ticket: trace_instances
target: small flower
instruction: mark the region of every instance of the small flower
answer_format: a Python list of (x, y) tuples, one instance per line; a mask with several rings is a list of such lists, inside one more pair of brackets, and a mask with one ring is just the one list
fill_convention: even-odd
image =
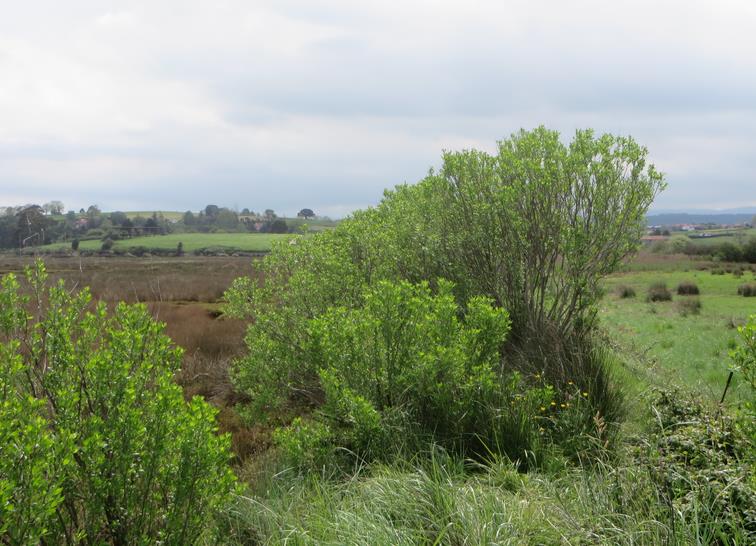
[(552, 401), (550, 404), (552, 407), (557, 405), (556, 404), (556, 403)]
[(566, 408), (566, 406), (563, 402), (562, 404), (560, 404), (561, 409), (562, 408)]
[(588, 397), (588, 392), (584, 392), (582, 393), (583, 397)]
[(569, 380), (571, 381), (568, 381), (568, 385), (572, 385), (574, 384), (573, 381)]
[(541, 410), (542, 412), (546, 410), (547, 409), (543, 406), (541, 406), (540, 408), (540, 412)]

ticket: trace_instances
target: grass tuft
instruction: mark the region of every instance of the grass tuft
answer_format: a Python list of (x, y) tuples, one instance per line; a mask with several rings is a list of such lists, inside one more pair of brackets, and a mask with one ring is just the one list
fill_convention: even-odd
[(739, 286), (737, 291), (738, 295), (745, 297), (752, 297), (756, 296), (756, 283), (746, 283)]
[(626, 298), (633, 298), (637, 295), (633, 287), (626, 285), (618, 285), (616, 292), (619, 298), (625, 299)]
[(647, 301), (652, 302), (672, 301), (672, 294), (669, 290), (664, 282), (654, 282), (649, 288), (647, 294)]
[(683, 281), (677, 285), (677, 295), (699, 295), (700, 292), (697, 284), (691, 281)]

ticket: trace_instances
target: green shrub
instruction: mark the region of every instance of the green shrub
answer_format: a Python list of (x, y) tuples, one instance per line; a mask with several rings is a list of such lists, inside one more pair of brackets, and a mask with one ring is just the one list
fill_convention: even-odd
[(724, 275), (725, 273), (725, 271), (721, 268), (714, 268), (711, 270), (711, 274), (714, 275)]
[(672, 294), (667, 288), (665, 283), (661, 282), (658, 282), (651, 285), (648, 290), (647, 295), (647, 301), (651, 302), (655, 302), (672, 301)]
[(732, 360), (735, 370), (741, 373), (748, 382), (753, 390), (756, 391), (756, 314), (752, 314), (749, 318), (747, 323), (737, 327), (741, 343), (730, 350), (729, 355)]
[(401, 412), (408, 416), (403, 421), (413, 427), (399, 432), (399, 436), (416, 435), (451, 449), (469, 452), (482, 440), (491, 440), (496, 417), (496, 404), (503, 399), (503, 385), (498, 375), (499, 351), (509, 329), (508, 315), (504, 310), (493, 308), (485, 298), (474, 298), (468, 303), (463, 320), (459, 318), (459, 310), (448, 283), (440, 283), (438, 295), (433, 295), (426, 284), (380, 282), (366, 293), (364, 307), (357, 309), (333, 308), (310, 322), (309, 359), (319, 371), (319, 384), (325, 395), (325, 404), (318, 413), (332, 433), (337, 444), (365, 458), (385, 457), (385, 445), (388, 438), (384, 416)]
[(618, 286), (616, 291), (618, 296), (621, 298), (633, 298), (637, 295), (633, 287), (625, 285)]
[(679, 283), (677, 287), (677, 295), (697, 295), (700, 293), (697, 284), (691, 281), (684, 281)]
[(746, 283), (739, 286), (737, 293), (742, 296), (747, 297), (752, 297), (756, 296), (756, 283)]
[(751, 477), (756, 464), (754, 438), (746, 435), (731, 416), (679, 391), (662, 391), (654, 404), (656, 417), (646, 461), (654, 479), (673, 509), (687, 523), (695, 522), (699, 527), (700, 536), (721, 537), (744, 536), (743, 543), (750, 543), (756, 536), (756, 486)]
[(105, 239), (104, 240), (101, 247), (102, 252), (103, 251), (108, 251), (112, 249), (114, 245), (114, 241), (110, 238), (109, 237)]
[[(119, 305), (109, 312), (103, 303), (93, 304), (88, 291), (70, 293), (62, 283), (48, 288), (43, 264), (38, 263), (35, 270), (26, 272), (34, 305), (20, 295), (19, 284), (11, 274), (3, 278), (0, 300), (0, 448), (0, 542), (35, 543), (40, 541), (130, 544), (163, 542), (177, 544), (192, 543), (211, 526), (214, 512), (227, 501), (235, 483), (229, 467), (229, 438), (216, 435), (215, 410), (199, 398), (185, 403), (181, 389), (172, 380), (180, 361), (180, 350), (175, 349), (144, 306)], [(35, 308), (35, 316), (27, 315), (26, 308)]]
[(682, 316), (693, 315), (699, 314), (701, 309), (702, 305), (699, 298), (685, 298), (677, 302), (678, 310)]

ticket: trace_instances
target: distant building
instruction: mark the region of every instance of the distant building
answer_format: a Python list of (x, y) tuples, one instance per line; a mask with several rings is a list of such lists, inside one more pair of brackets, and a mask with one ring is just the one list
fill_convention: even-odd
[(660, 241), (665, 241), (669, 239), (670, 237), (669, 236), (661, 235), (646, 235), (641, 238), (641, 242), (646, 245), (649, 244)]

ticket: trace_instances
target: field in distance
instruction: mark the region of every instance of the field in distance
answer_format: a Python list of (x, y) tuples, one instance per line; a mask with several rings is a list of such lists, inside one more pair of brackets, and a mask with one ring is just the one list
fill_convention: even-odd
[[(728, 351), (736, 346), (738, 336), (736, 328), (746, 322), (748, 316), (756, 312), (756, 298), (739, 296), (737, 287), (749, 283), (756, 283), (756, 266), (695, 261), (678, 256), (661, 256), (645, 255), (631, 270), (615, 274), (605, 279), (603, 285), (607, 293), (598, 310), (601, 323), (616, 349), (625, 358), (638, 358), (650, 374), (656, 376), (651, 383), (685, 385), (693, 387), (713, 400), (719, 401), (729, 373)], [(671, 293), (671, 301), (648, 302), (647, 297), (649, 287), (657, 282), (665, 285)], [(746, 397), (748, 390), (739, 377), (734, 380), (728, 397)], [(699, 295), (678, 295), (677, 286), (684, 282), (693, 283), (699, 289)], [(620, 288), (632, 289), (636, 296), (623, 298), (619, 296)], [(693, 305), (696, 300), (700, 303), (700, 308)]]
[[(114, 241), (113, 250), (127, 250), (139, 247), (147, 249), (166, 250), (175, 250), (180, 242), (183, 244), (183, 252), (190, 252), (203, 249), (224, 249), (249, 252), (263, 252), (271, 250), (272, 242), (291, 239), (296, 236), (291, 234), (232, 233), (173, 233), (175, 234), (135, 237)], [(29, 249), (35, 251), (46, 251), (67, 250), (71, 249), (71, 242), (62, 242)], [(80, 250), (96, 251), (101, 249), (103, 240), (82, 240), (79, 245)]]

